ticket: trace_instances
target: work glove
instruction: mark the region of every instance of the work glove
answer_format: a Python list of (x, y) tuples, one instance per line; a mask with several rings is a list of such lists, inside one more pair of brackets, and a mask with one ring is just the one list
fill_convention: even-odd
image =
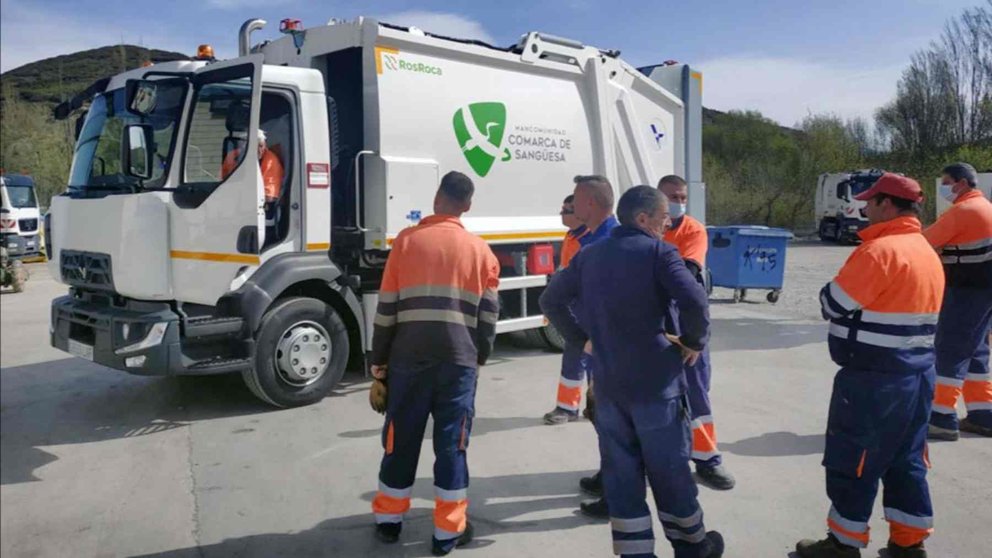
[(374, 411), (380, 414), (384, 414), (387, 410), (388, 396), (388, 389), (385, 381), (380, 379), (374, 379), (370, 388), (370, 393), (369, 397), (370, 405)]

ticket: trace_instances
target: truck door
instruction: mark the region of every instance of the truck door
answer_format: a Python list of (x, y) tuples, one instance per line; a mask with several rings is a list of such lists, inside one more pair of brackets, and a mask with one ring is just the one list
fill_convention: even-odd
[(170, 245), (174, 293), (177, 300), (212, 305), (230, 288), (232, 280), (245, 268), (259, 265), (259, 250), (264, 241), (264, 188), (259, 165), (257, 133), (260, 115), (262, 56), (257, 54), (206, 66), (193, 74), (191, 98), (187, 112), (179, 179), (171, 210)]

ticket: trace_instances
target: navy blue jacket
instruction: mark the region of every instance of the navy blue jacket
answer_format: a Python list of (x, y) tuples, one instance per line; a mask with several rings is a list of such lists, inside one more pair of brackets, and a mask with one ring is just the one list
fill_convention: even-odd
[[(678, 308), (678, 320), (683, 341), (693, 349), (702, 349), (708, 340), (709, 330), (708, 301), (705, 291), (686, 267), (676, 248), (660, 241), (633, 227), (622, 226), (613, 230), (610, 237), (580, 250), (568, 267), (553, 277), (540, 299), (542, 311), (569, 342), (582, 343), (588, 338), (592, 339), (594, 354), (601, 368), (595, 375), (595, 392), (619, 401), (630, 401), (677, 397), (685, 392), (686, 385), (680, 350), (665, 338), (664, 320), (670, 319), (670, 306), (673, 300)], [(576, 317), (568, 310), (573, 301), (578, 301)]]

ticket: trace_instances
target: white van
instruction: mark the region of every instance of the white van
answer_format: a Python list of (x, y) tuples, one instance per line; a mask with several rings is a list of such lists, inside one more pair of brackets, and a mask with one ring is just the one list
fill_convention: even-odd
[(41, 223), (35, 185), (31, 177), (22, 175), (10, 174), (0, 176), (0, 196), (2, 203), (0, 210), (0, 242), (6, 247), (10, 257), (22, 258), (38, 255), (41, 249), (41, 238), (39, 234)]

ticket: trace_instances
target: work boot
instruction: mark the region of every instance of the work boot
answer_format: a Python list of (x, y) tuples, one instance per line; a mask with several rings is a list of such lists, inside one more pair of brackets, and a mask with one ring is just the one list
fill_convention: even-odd
[(560, 425), (579, 420), (578, 412), (573, 412), (557, 407), (554, 410), (544, 415), (543, 417), (545, 424), (552, 425)]
[[(928, 439), (947, 441), (956, 441), (959, 439), (960, 435), (958, 430), (953, 430), (940, 427), (930, 424), (928, 427)], [(964, 423), (963, 419), (960, 423)]]
[(399, 539), (400, 534), (402, 530), (402, 523), (376, 523), (375, 536), (380, 542), (391, 544), (396, 543)]
[(860, 558), (861, 554), (859, 549), (851, 546), (845, 545), (837, 540), (835, 536), (831, 532), (826, 539), (818, 541), (806, 539), (799, 542), (796, 546), (796, 553), (801, 558)]
[(609, 512), (607, 503), (604, 497), (594, 501), (582, 502), (580, 505), (580, 510), (587, 516), (597, 519), (609, 519)]
[(602, 476), (601, 471), (597, 471), (593, 476), (581, 478), (579, 483), (582, 490), (594, 496), (602, 496)]
[(959, 421), (959, 430), (987, 437), (992, 437), (992, 428), (979, 425), (968, 418), (965, 418)]
[(696, 468), (696, 472), (699, 477), (706, 485), (718, 490), (728, 490), (733, 489), (736, 483), (735, 479), (723, 465), (708, 466), (697, 464)]
[(887, 547), (889, 558), (927, 558), (927, 553), (925, 548), (923, 542), (917, 544), (909, 547), (905, 547), (897, 545), (891, 541), (889, 541)]
[(682, 541), (677, 541), (673, 543), (675, 558), (721, 558), (725, 549), (725, 545), (722, 535), (716, 531), (710, 531), (706, 533), (706, 537), (701, 543), (695, 544), (689, 544)]
[(466, 527), (462, 534), (455, 539), (443, 541), (439, 541), (435, 539), (432, 540), (432, 554), (435, 556), (445, 556), (451, 553), (452, 550), (457, 547), (459, 548), (467, 545), (473, 540), (474, 534), (474, 528), (471, 522), (466, 522)]

